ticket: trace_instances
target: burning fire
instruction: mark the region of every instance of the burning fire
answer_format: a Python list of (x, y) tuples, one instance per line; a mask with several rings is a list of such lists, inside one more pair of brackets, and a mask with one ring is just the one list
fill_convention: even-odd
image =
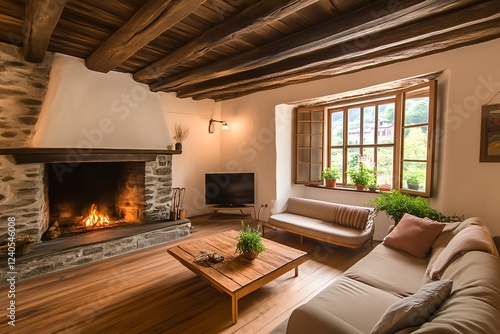
[(102, 227), (106, 226), (110, 224), (109, 217), (105, 214), (99, 212), (98, 213), (96, 204), (92, 204), (89, 214), (89, 215), (85, 221), (85, 226), (89, 228)]

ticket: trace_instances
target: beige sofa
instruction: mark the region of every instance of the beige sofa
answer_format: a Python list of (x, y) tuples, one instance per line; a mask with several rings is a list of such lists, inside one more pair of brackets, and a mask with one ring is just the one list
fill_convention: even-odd
[[(353, 266), (342, 276), (309, 301), (293, 311), (287, 323), (287, 334), (320, 333), (352, 334), (359, 333), (451, 333), (456, 334), (463, 333), (485, 334), (500, 333), (500, 262), (497, 250), (488, 231), (477, 217), (460, 222), (447, 224), (431, 243), (431, 247), (427, 256), (420, 258), (399, 249), (382, 244), (376, 246), (373, 251)], [(436, 284), (447, 287), (448, 291), (442, 289), (435, 291)]]
[(360, 247), (369, 241), (373, 241), (374, 227), (373, 221), (374, 213), (373, 208), (347, 205), (323, 201), (295, 197), (291, 197), (288, 201), (284, 212), (272, 214), (267, 222), (262, 224), (263, 234), (265, 234), (265, 227), (273, 227), (297, 234), (301, 236), (301, 242), (303, 236), (347, 247), (354, 248)]

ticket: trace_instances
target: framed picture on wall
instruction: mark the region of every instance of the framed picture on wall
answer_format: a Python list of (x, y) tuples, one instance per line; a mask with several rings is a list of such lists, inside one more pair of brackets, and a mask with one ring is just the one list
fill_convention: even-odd
[(486, 105), (482, 107), (481, 139), (480, 156), (480, 162), (500, 162), (500, 104), (493, 105)]

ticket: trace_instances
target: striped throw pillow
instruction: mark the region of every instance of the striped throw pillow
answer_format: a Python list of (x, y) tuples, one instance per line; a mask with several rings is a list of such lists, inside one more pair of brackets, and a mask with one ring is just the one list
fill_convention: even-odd
[(365, 229), (369, 217), (373, 210), (369, 208), (361, 207), (346, 205), (337, 205), (334, 209), (333, 222), (337, 224), (361, 230)]

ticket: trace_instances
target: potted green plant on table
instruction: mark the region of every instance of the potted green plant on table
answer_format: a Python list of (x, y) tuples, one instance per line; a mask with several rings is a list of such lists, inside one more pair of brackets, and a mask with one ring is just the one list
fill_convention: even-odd
[(348, 169), (347, 174), (355, 185), (357, 190), (363, 190), (369, 185), (375, 182), (376, 178), (375, 171), (371, 168), (367, 167), (364, 163), (360, 163), (360, 164), (353, 168)]
[(259, 226), (256, 228), (246, 225), (242, 221), (242, 229), (237, 237), (236, 252), (250, 259), (254, 259), (260, 255), (266, 249), (264, 243), (263, 245), (261, 234), (259, 230)]
[(327, 167), (329, 168), (324, 169), (321, 174), (321, 180), (325, 180), (325, 185), (328, 187), (335, 187), (336, 185), (336, 180), (341, 177), (340, 176), (340, 171), (338, 168), (332, 167)]
[(454, 215), (450, 216), (445, 215), (430, 206), (429, 199), (418, 196), (414, 196), (403, 194), (396, 190), (393, 190), (389, 192), (381, 192), (379, 197), (365, 203), (366, 204), (374, 207), (377, 214), (382, 211), (384, 212), (393, 219), (396, 226), (406, 212), (408, 213), (421, 218), (427, 217), (433, 220), (443, 222), (459, 221), (463, 220), (463, 217)]

